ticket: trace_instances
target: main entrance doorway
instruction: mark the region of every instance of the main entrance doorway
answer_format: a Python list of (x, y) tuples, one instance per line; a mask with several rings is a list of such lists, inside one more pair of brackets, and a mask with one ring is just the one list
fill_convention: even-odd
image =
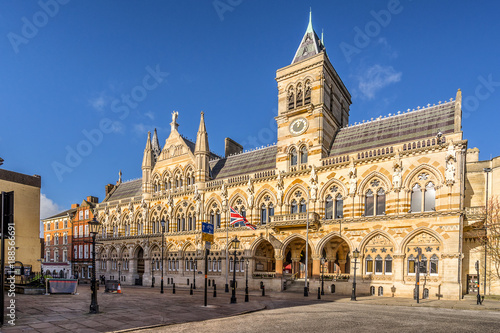
[(145, 269), (144, 258), (144, 252), (142, 248), (140, 248), (137, 253), (137, 267), (138, 279), (136, 279), (135, 284), (138, 285), (142, 285), (143, 283), (144, 267)]
[[(292, 279), (300, 279), (305, 278), (306, 262), (306, 241), (300, 238), (291, 241), (287, 246), (285, 250), (285, 259), (283, 264), (284, 274), (288, 273), (292, 275)], [(310, 245), (308, 248), (308, 258), (307, 263), (308, 267), (307, 272), (308, 277), (312, 277), (312, 268), (313, 264), (312, 259), (312, 253)]]

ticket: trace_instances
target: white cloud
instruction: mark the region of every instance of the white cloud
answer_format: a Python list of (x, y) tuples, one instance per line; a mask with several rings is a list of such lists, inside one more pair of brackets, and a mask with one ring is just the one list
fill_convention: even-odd
[(392, 66), (388, 66), (384, 67), (378, 64), (369, 68), (360, 75), (358, 77), (359, 84), (358, 87), (363, 97), (367, 99), (373, 99), (378, 91), (383, 88), (393, 83), (399, 82), (401, 80), (402, 72), (397, 72)]
[(43, 219), (54, 215), (64, 210), (60, 208), (55, 202), (50, 199), (46, 197), (46, 195), (42, 193), (40, 197), (40, 218)]
[(148, 126), (142, 123), (135, 123), (133, 127), (133, 132), (138, 136), (144, 136), (148, 131)]
[(153, 112), (149, 111), (144, 114), (144, 115), (150, 119), (150, 120), (154, 120), (155, 118), (155, 116)]
[(103, 91), (98, 94), (98, 96), (92, 97), (88, 99), (88, 102), (91, 107), (98, 111), (104, 111), (104, 110), (110, 102), (111, 101), (111, 97), (106, 95), (107, 94)]

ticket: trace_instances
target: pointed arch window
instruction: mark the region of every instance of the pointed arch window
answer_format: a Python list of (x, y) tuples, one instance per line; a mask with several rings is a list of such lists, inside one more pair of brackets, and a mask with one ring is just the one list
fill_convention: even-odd
[(264, 203), (263, 205), (262, 203), (261, 208), (261, 213), (260, 220), (261, 224), (266, 224), (267, 222), (267, 208)]
[(435, 254), (431, 257), (430, 262), (430, 274), (433, 275), (437, 275), (438, 273), (438, 265), (439, 259), (437, 255)]
[(427, 261), (428, 261), (426, 256), (424, 255), (422, 255), (419, 272), (420, 273), (426, 274), (427, 272)]
[(375, 274), (382, 274), (383, 272), (383, 260), (381, 256), (379, 255), (377, 255), (375, 259)]
[(190, 214), (188, 218), (188, 230), (191, 231), (192, 229), (193, 222), (193, 218), (191, 214)]
[(307, 164), (308, 156), (308, 152), (306, 146), (303, 146), (300, 150), (300, 163), (303, 164)]
[(303, 92), (302, 85), (300, 84), (298, 84), (297, 89), (296, 106), (297, 107), (299, 107), (303, 105)]
[(373, 216), (374, 214), (374, 196), (372, 190), (368, 190), (365, 196), (365, 216)]
[(371, 256), (369, 254), (366, 258), (365, 263), (366, 270), (366, 274), (372, 274), (373, 272), (373, 260)]
[(301, 199), (299, 208), (299, 212), (301, 213), (305, 213), (307, 208), (306, 207), (306, 200), (302, 199)]
[(385, 274), (388, 275), (392, 275), (392, 257), (389, 255), (388, 254), (385, 258)]
[(343, 198), (341, 194), (340, 193), (336, 195), (335, 202), (335, 217), (336, 219), (340, 219), (343, 218)]
[(291, 88), (288, 91), (288, 110), (291, 110), (295, 108), (295, 97), (293, 87), (289, 87)]
[(274, 207), (273, 203), (270, 203), (268, 207), (268, 222), (271, 222), (271, 216), (274, 216)]
[(221, 215), (219, 210), (217, 210), (216, 213), (216, 223), (215, 227), (218, 228), (222, 227), (221, 226)]
[(408, 259), (408, 274), (411, 275), (415, 274), (415, 268), (416, 264), (415, 257), (412, 255), (410, 255)]
[(384, 215), (385, 213), (386, 199), (386, 195), (384, 189), (380, 188), (377, 192), (377, 200), (376, 215)]
[(297, 202), (295, 199), (293, 199), (290, 206), (290, 213), (293, 214), (298, 213), (298, 209)]
[(311, 85), (310, 81), (306, 81), (305, 86), (304, 103), (304, 105), (307, 105), (311, 103)]
[(215, 215), (213, 210), (211, 210), (210, 215), (210, 224), (214, 225), (215, 227)]
[(329, 194), (325, 199), (325, 219), (332, 219), (333, 217), (333, 200), (331, 196)]
[(435, 188), (433, 182), (429, 182), (426, 186), (425, 188), (424, 197), (424, 211), (435, 211), (435, 199), (436, 193)]
[(418, 183), (413, 186), (412, 190), (411, 199), (411, 212), (421, 212), (422, 202), (422, 193), (420, 183), (419, 185)]
[(292, 148), (290, 151), (290, 165), (292, 166), (296, 166), (297, 164), (297, 152), (295, 148)]

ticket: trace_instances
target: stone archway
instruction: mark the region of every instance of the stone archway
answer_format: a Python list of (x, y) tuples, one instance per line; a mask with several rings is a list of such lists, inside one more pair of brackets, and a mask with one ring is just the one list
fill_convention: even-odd
[[(350, 249), (348, 244), (345, 240), (338, 236), (334, 236), (327, 240), (323, 245), (320, 251), (320, 261), (322, 257), (326, 260), (322, 267), (323, 273), (328, 275), (337, 276), (344, 274), (350, 274), (350, 255), (349, 257)], [(321, 272), (321, 266), (320, 268), (320, 274)]]
[(275, 271), (276, 267), (276, 262), (274, 254), (274, 249), (271, 243), (266, 240), (262, 240), (256, 248), (253, 256), (254, 260), (254, 272), (258, 273), (265, 272), (269, 272), (271, 273)]
[[(293, 239), (288, 243), (284, 249), (283, 254), (283, 272), (287, 271), (291, 274), (293, 279), (301, 279), (305, 278), (306, 258), (306, 243), (305, 239), (298, 237)], [(313, 273), (312, 271), (313, 267), (312, 250), (310, 243), (308, 249), (308, 258), (307, 263), (308, 267), (307, 272), (308, 277), (312, 277)]]

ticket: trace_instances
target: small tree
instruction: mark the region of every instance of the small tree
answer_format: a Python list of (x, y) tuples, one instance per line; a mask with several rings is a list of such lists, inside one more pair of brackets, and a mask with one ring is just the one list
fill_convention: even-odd
[(488, 273), (490, 274), (490, 280), (495, 279), (500, 280), (500, 201), (497, 195), (488, 200), (487, 210), (485, 213), (486, 217), (483, 226), (483, 231), (486, 227), (486, 232), (481, 235), (482, 241), (486, 248), (489, 261)]

